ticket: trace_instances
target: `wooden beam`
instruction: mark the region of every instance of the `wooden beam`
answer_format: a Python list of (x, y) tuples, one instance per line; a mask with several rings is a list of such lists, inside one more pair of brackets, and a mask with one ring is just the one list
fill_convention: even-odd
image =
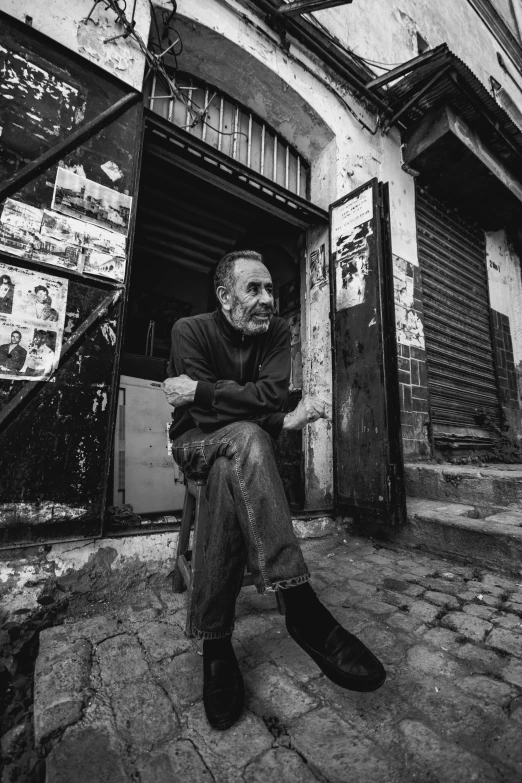
[(296, 16), (302, 14), (348, 4), (352, 4), (353, 0), (295, 0), (281, 6), (276, 12), (277, 15), (292, 16)]
[(121, 98), (113, 105), (45, 152), (35, 160), (26, 165), (13, 176), (0, 185), (0, 202), (13, 195), (28, 183), (48, 169), (70, 152), (89, 139), (116, 119), (141, 100), (142, 94), (134, 91)]
[(398, 78), (407, 74), (423, 66), (435, 56), (440, 55), (440, 46), (435, 49), (430, 50), (408, 61), (380, 76), (368, 82), (366, 86), (370, 89), (379, 88)]

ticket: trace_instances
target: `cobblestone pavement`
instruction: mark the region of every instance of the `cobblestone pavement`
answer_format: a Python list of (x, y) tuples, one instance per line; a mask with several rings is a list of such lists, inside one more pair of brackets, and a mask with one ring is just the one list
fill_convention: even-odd
[(161, 783), (186, 782), (310, 783), (314, 781), (372, 783), (420, 781), (434, 783), (522, 781), (522, 581), (406, 551), (390, 551), (364, 539), (333, 537), (303, 543), (315, 588), (340, 621), (359, 636), (383, 659), (389, 678), (380, 690), (371, 694), (351, 693), (331, 684), (288, 636), (273, 599), (259, 596), (252, 587), (241, 591), (234, 642), (247, 687), (246, 709), (240, 721), (227, 732), (213, 731), (206, 722), (202, 704), (202, 661), (197, 644), (183, 636), (185, 595), (173, 595), (166, 581), (147, 580), (117, 605), (99, 605), (103, 613), (43, 631), (36, 675), (35, 735), (47, 750), (47, 783)]

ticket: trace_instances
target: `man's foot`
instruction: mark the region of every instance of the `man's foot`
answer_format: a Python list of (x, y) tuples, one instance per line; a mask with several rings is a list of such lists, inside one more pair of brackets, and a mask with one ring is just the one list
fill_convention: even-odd
[(231, 642), (231, 636), (215, 640), (205, 640), (203, 644), (203, 663), (204, 677), (203, 700), (205, 711), (208, 721), (212, 728), (222, 730), (228, 729), (237, 721), (241, 714), (244, 703), (244, 687), (243, 680)]
[(385, 681), (386, 673), (382, 664), (372, 652), (355, 636), (344, 629), (321, 603), (310, 585), (307, 583), (298, 587), (285, 590), (284, 595), (286, 610), (286, 626), (290, 635), (299, 645), (312, 658), (327, 677), (339, 686), (351, 690), (365, 692), (377, 690)]

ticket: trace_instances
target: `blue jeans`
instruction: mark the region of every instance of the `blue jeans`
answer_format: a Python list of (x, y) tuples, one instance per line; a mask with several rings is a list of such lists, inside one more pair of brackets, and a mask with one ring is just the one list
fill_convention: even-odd
[(211, 433), (205, 433), (198, 428), (187, 431), (173, 442), (173, 457), (188, 478), (206, 477), (209, 515), (205, 538), (205, 558), (200, 590), (196, 596), (194, 627), (196, 637), (204, 639), (220, 638), (231, 634), (234, 626), (235, 601), (241, 587), (245, 565), (248, 561), (258, 592), (265, 593), (307, 582), (309, 573), (293, 529), (290, 512), (276, 465), (272, 438), (254, 422), (236, 422)]

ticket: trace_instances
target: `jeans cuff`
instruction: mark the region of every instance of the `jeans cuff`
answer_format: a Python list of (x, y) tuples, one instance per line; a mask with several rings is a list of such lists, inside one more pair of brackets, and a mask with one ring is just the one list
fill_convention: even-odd
[(223, 631), (217, 631), (213, 632), (201, 631), (193, 627), (192, 629), (193, 635), (196, 639), (203, 640), (211, 640), (224, 638), (233, 634), (233, 628)]
[(286, 580), (282, 580), (272, 583), (269, 587), (259, 586), (257, 588), (258, 593), (263, 594), (268, 594), (275, 593), (277, 589), (285, 590), (308, 582), (311, 578), (309, 572)]

